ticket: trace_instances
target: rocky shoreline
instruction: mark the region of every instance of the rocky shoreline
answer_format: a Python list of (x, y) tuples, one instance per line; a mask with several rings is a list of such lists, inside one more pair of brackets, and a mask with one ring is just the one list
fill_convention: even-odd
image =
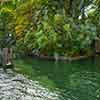
[(58, 94), (55, 92), (51, 92), (47, 89), (43, 87), (36, 81), (29, 80), (29, 79), (20, 74), (18, 74), (8, 69), (6, 74), (0, 67), (0, 100), (59, 100)]

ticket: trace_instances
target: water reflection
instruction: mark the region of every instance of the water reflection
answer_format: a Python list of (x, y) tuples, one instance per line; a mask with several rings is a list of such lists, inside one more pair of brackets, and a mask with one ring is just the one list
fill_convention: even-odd
[(58, 62), (48, 61), (36, 59), (31, 58), (33, 59), (28, 59), (27, 62), (31, 64), (33, 69), (33, 77), (34, 77), (45, 83), (50, 85), (51, 87), (53, 86), (60, 89), (61, 93), (59, 97), (62, 100), (100, 100), (100, 62), (99, 64), (100, 58), (96, 58), (95, 63), (93, 59), (82, 60), (78, 61), (68, 62)]

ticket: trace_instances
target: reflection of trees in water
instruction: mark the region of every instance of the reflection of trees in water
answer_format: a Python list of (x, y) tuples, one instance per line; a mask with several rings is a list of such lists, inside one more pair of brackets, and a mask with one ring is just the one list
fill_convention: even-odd
[(65, 90), (64, 88), (64, 91), (61, 92), (61, 100), (100, 100), (100, 73), (92, 72), (87, 72), (83, 71), (85, 72), (80, 72), (72, 73), (74, 74), (70, 75), (69, 80), (70, 78), (70, 82), (69, 86), (67, 83)]
[[(60, 94), (59, 96), (60, 100), (100, 100), (100, 77), (99, 68), (100, 64), (99, 63), (100, 59), (98, 59), (98, 62), (96, 59), (96, 63), (94, 63), (90, 60), (78, 61), (76, 63), (76, 61), (72, 63), (60, 62), (59, 61), (54, 63), (55, 62), (50, 61), (38, 60), (33, 60), (31, 64), (33, 65), (33, 75), (35, 72), (35, 77), (45, 78), (43, 81), (44, 83), (49, 84), (52, 86), (53, 85), (49, 83), (53, 83), (55, 84), (55, 88), (59, 88), (58, 93), (60, 90)], [(48, 82), (46, 81), (50, 81)]]
[(64, 66), (64, 63), (50, 61), (46, 61), (46, 62), (42, 60), (39, 60), (36, 64), (36, 61), (34, 65), (33, 63), (34, 67), (33, 65), (33, 70), (34, 70), (36, 74), (35, 73), (36, 78), (38, 76), (43, 77), (41, 76), (46, 76), (48, 79), (49, 80), (53, 82), (55, 85), (56, 83), (57, 88), (64, 88), (65, 84), (64, 86), (66, 79), (67, 81), (67, 77), (68, 75), (71, 71), (71, 68), (70, 70), (71, 67), (66, 67), (66, 63)]

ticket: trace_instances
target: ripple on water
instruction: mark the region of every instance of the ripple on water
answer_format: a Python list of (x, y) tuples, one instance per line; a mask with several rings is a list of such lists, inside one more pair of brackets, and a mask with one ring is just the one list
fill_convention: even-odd
[(64, 91), (62, 91), (60, 96), (61, 100), (100, 100), (100, 73), (94, 72), (89, 72), (84, 71), (80, 72), (76, 72), (70, 75), (69, 78), (69, 84), (67, 81), (66, 88), (65, 87)]

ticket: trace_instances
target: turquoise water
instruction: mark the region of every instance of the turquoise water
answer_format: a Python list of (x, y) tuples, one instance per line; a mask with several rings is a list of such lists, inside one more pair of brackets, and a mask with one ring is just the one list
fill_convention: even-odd
[(57, 62), (45, 60), (41, 60), (34, 58), (29, 58), (24, 60), (23, 63), (25, 65), (27, 65), (27, 67), (31, 67), (32, 69), (32, 75), (33, 79), (35, 79), (39, 81), (45, 86), (48, 86), (48, 88), (52, 88), (55, 89), (60, 92), (59, 98), (61, 99), (59, 100), (100, 100), (100, 57), (97, 57), (96, 60), (90, 59), (76, 61), (70, 62), (64, 62), (59, 61)]

